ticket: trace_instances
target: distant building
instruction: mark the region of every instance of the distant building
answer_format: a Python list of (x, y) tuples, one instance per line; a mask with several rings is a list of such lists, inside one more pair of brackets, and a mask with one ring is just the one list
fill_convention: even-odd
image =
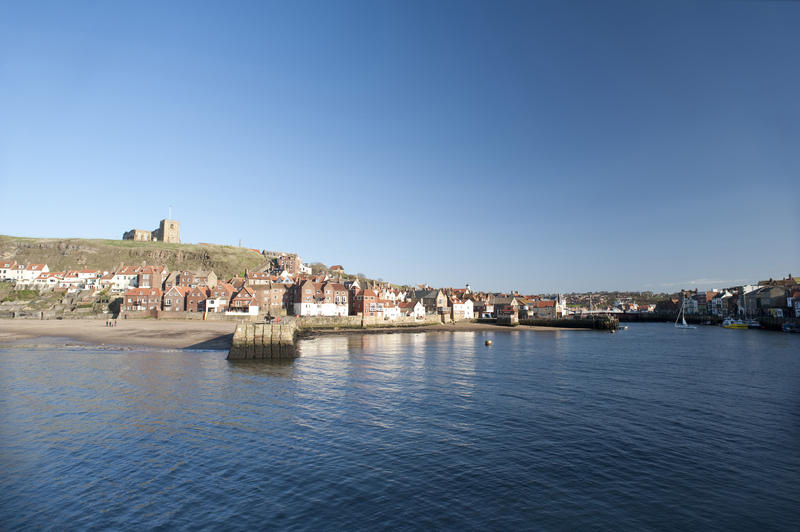
[(176, 220), (171, 220), (165, 219), (160, 221), (159, 227), (152, 232), (154, 242), (157, 241), (171, 243), (180, 243), (180, 238), (179, 234), (180, 230), (180, 222)]
[(123, 240), (146, 241), (155, 241), (173, 243), (180, 243), (180, 221), (165, 219), (160, 221), (159, 227), (152, 231), (137, 229), (132, 229), (124, 233), (122, 238)]
[(152, 235), (151, 231), (144, 230), (138, 229), (132, 229), (123, 234), (123, 240), (148, 241), (152, 241)]
[(277, 259), (278, 270), (285, 271), (294, 276), (300, 272), (302, 265), (302, 259), (296, 254), (282, 254)]

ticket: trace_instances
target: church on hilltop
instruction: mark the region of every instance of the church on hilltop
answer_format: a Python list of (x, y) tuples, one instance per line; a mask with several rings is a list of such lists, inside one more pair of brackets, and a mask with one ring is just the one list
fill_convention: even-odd
[(151, 231), (136, 229), (132, 229), (124, 233), (122, 239), (124, 240), (147, 241), (153, 241), (173, 243), (180, 243), (180, 221), (168, 219), (164, 219), (160, 221), (159, 227)]

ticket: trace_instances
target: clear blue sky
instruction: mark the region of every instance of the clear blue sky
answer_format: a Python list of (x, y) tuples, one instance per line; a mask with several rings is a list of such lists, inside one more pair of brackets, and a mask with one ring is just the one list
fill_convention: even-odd
[(118, 238), (129, 228), (153, 229), (172, 204), (185, 242), (215, 242), (298, 252), (304, 258), (395, 281), (531, 292), (616, 289), (672, 290), (684, 286), (710, 287), (800, 271), (800, 1), (624, 2), (409, 2), (32, 2), (0, 3), (0, 234), (48, 237)]

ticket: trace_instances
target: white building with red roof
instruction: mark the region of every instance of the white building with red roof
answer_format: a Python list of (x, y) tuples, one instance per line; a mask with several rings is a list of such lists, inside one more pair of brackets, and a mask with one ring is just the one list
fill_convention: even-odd
[(65, 274), (64, 272), (45, 272), (36, 277), (31, 284), (38, 289), (53, 289), (58, 287)]
[(45, 264), (33, 264), (24, 265), (18, 265), (16, 272), (16, 282), (24, 284), (29, 284), (43, 273), (50, 272), (49, 267)]
[(18, 265), (16, 261), (4, 261), (0, 263), (0, 281), (4, 281), (15, 280), (15, 273), (17, 269)]
[(121, 266), (113, 275), (111, 282), (111, 290), (114, 292), (124, 292), (129, 289), (138, 287), (138, 270), (136, 267), (128, 266)]

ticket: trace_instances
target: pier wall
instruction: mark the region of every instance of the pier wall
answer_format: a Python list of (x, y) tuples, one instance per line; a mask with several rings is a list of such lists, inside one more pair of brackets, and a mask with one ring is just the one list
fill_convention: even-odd
[(287, 359), (296, 357), (295, 338), (298, 329), (294, 320), (282, 319), (280, 323), (252, 323), (242, 322), (238, 324), (234, 334), (228, 357), (229, 360), (245, 360), (249, 359), (272, 360)]
[(340, 317), (281, 317), (280, 322), (254, 322), (240, 322), (235, 330), (228, 358), (230, 360), (260, 359), (267, 360), (287, 359), (296, 357), (295, 341), (298, 333), (324, 330), (405, 327), (412, 328), (417, 326), (441, 324), (440, 316), (427, 316), (422, 320), (416, 320), (412, 317), (404, 317), (393, 321), (359, 316), (342, 316)]
[(607, 330), (617, 330), (619, 322), (615, 318), (599, 317), (594, 319), (551, 318), (553, 319), (543, 318), (536, 318), (520, 319), (519, 323), (523, 325), (547, 327), (572, 328)]
[(329, 317), (299, 317), (295, 318), (298, 328), (308, 330), (347, 329), (394, 327), (410, 327), (428, 325), (437, 325), (442, 323), (441, 318), (437, 315), (426, 315), (424, 319), (415, 321), (414, 317), (401, 317), (394, 320), (386, 320), (376, 317), (347, 316)]

